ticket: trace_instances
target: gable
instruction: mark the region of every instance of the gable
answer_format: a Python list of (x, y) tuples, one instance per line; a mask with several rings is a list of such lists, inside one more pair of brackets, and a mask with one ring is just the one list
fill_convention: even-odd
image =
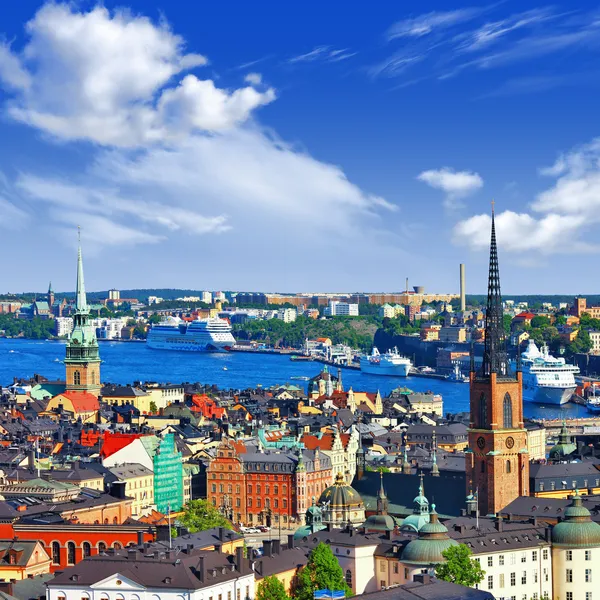
[(116, 573), (100, 581), (90, 585), (90, 589), (101, 590), (108, 590), (115, 591), (115, 589), (132, 591), (136, 590), (140, 591), (144, 591), (146, 588), (129, 577), (121, 573)]

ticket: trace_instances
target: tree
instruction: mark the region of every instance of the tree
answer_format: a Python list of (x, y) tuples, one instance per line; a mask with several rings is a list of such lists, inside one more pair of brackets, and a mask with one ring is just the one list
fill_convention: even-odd
[(471, 587), (481, 582), (484, 576), (484, 572), (481, 567), (478, 561), (471, 559), (472, 552), (464, 543), (457, 546), (452, 546), (442, 552), (442, 556), (446, 559), (446, 562), (437, 565), (435, 571), (437, 578), (464, 586)]
[(312, 600), (314, 591), (322, 589), (337, 590), (343, 590), (348, 598), (351, 594), (351, 591), (345, 580), (343, 571), (337, 559), (334, 555), (330, 547), (321, 541), (311, 552), (307, 564), (299, 573), (297, 586), (294, 596), (296, 600)]
[(188, 529), (192, 533), (218, 527), (224, 527), (228, 529), (233, 529), (231, 522), (227, 519), (207, 500), (191, 500), (184, 508), (184, 515), (179, 519), (182, 525)]
[(156, 404), (155, 401), (151, 401), (149, 405), (149, 409), (150, 413), (154, 413), (153, 414), (158, 412), (158, 409)]
[(504, 314), (506, 315), (503, 315), (503, 325), (506, 336), (507, 335), (511, 334), (512, 317), (509, 315)]
[(289, 596), (286, 592), (285, 588), (279, 579), (278, 579), (273, 575), (265, 578), (259, 583), (256, 595), (256, 600), (289, 600)]
[(588, 331), (584, 329), (580, 329), (576, 338), (570, 343), (568, 347), (568, 351), (569, 355), (580, 353), (586, 353), (590, 351), (593, 346), (593, 344), (589, 335)]
[(534, 328), (544, 328), (550, 325), (550, 320), (548, 317), (539, 315), (532, 318), (531, 322), (531, 326)]

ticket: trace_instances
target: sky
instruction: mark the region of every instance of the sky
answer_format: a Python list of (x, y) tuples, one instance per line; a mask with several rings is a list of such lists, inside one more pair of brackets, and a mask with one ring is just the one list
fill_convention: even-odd
[(74, 289), (77, 234), (80, 225), (88, 289), (168, 287), (217, 290), (304, 291), (394, 291), (421, 284), (430, 292), (458, 292), (459, 263), (465, 263), (468, 293), (485, 292), (491, 204), (494, 199), (502, 286), (504, 294), (599, 293), (596, 271), (600, 249), (600, 126), (598, 119), (600, 80), (600, 4), (509, 1), (490, 3), (404, 2), (204, 2), (139, 0), (85, 2), (7, 2), (0, 4), (0, 227), (3, 261), (0, 277), (0, 293), (45, 290), (50, 279), (56, 292)]

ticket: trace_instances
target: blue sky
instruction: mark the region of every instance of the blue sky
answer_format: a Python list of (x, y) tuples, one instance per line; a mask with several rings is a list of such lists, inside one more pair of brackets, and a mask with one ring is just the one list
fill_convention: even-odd
[(458, 291), (458, 263), (466, 263), (469, 292), (485, 291), (490, 201), (495, 198), (503, 291), (507, 293), (597, 293), (598, 229), (600, 218), (600, 144), (597, 107), (600, 77), (600, 4), (544, 4), (509, 1), (485, 4), (438, 2), (377, 3), (185, 2), (145, 2), (4, 3), (0, 9), (0, 218), (4, 256), (0, 292), (44, 289), (50, 278), (58, 291), (74, 287), (76, 227), (81, 224), (88, 288), (172, 287), (282, 291), (399, 290), (409, 281), (437, 291)]

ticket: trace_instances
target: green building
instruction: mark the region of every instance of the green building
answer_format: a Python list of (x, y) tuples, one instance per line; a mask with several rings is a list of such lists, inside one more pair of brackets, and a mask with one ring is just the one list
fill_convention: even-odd
[(154, 470), (154, 499), (158, 511), (164, 513), (177, 511), (181, 509), (184, 503), (183, 476), (183, 468), (182, 455), (176, 448), (174, 434), (166, 434), (159, 443), (153, 458)]

